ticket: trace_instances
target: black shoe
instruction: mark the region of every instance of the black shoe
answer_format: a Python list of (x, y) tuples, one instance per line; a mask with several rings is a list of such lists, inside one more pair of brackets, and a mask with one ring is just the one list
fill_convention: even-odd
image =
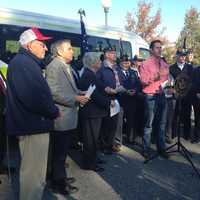
[(73, 194), (79, 191), (80, 190), (76, 187), (71, 185), (72, 184), (67, 184), (65, 187), (65, 188), (68, 192), (69, 194)]
[(95, 166), (92, 170), (96, 172), (103, 172), (104, 170), (105, 169), (101, 167), (97, 165), (98, 166)]
[(149, 160), (151, 156), (150, 152), (145, 150), (142, 152), (142, 154), (145, 159), (145, 160)]
[(65, 179), (67, 185), (68, 184), (72, 184), (77, 180), (73, 177), (70, 177)]
[(173, 142), (173, 140), (167, 137), (165, 141), (166, 141), (167, 144), (172, 144)]
[(200, 138), (193, 138), (191, 141), (192, 144), (195, 144), (200, 142)]
[(99, 158), (97, 160), (97, 164), (106, 164), (106, 161)]
[(169, 155), (165, 150), (162, 150), (158, 152), (159, 154), (162, 158), (169, 159), (170, 156)]
[(52, 184), (51, 187), (52, 192), (58, 194), (60, 194), (66, 196), (77, 192), (78, 190), (78, 188), (73, 186), (69, 184), (64, 185), (56, 184)]

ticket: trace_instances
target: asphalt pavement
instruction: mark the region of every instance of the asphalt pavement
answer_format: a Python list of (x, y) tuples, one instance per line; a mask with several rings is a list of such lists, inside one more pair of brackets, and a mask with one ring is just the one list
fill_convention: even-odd
[[(67, 159), (68, 164), (69, 162), (68, 175), (76, 178), (75, 186), (79, 187), (79, 192), (68, 197), (52, 194), (47, 188), (45, 191), (43, 200), (65, 200), (63, 199), (72, 200), (200, 200), (200, 177), (198, 177), (187, 160), (179, 153), (172, 154), (169, 160), (157, 157), (148, 163), (144, 164), (144, 158), (140, 155), (141, 147), (138, 145), (131, 145), (127, 146), (123, 146), (121, 151), (113, 155), (99, 155), (107, 162), (104, 166), (106, 171), (99, 173), (80, 169), (81, 152), (73, 151)], [(14, 176), (13, 180), (14, 186), (6, 175), (0, 175), (2, 182), (0, 186), (0, 200), (15, 200), (15, 191), (18, 186), (17, 180), (17, 176)], [(193, 161), (200, 173), (200, 144), (192, 144), (183, 140), (183, 144), (191, 152)]]

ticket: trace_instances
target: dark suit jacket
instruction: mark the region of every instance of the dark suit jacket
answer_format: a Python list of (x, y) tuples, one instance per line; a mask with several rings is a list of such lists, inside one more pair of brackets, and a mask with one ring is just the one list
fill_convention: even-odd
[(195, 69), (194, 67), (193, 80), (192, 78), (194, 93), (197, 94), (195, 93), (200, 93), (200, 67), (196, 67)]
[[(1, 85), (0, 86), (0, 116), (2, 117), (4, 115), (5, 107), (5, 93), (6, 89), (3, 84)], [(2, 75), (0, 71), (0, 77), (1, 75), (0, 79), (4, 81), (3, 75)]]
[[(175, 81), (179, 74), (180, 75), (182, 73), (183, 73), (189, 76), (192, 82), (194, 69), (192, 65), (190, 64), (185, 63), (184, 68), (182, 70), (178, 67), (177, 63), (174, 64), (169, 67), (169, 69), (170, 73), (173, 77)], [(192, 99), (193, 97), (194, 91), (193, 84), (190, 90), (186, 96), (185, 98), (188, 99)]]
[(190, 64), (185, 63), (187, 64), (185, 64), (183, 69), (182, 70), (178, 67), (177, 63), (174, 64), (169, 67), (169, 68), (170, 73), (173, 77), (175, 80), (180, 73), (184, 73), (187, 74), (192, 80), (193, 72), (193, 66)]
[(131, 96), (126, 93), (119, 94), (118, 97), (117, 97), (120, 103), (121, 106), (122, 104), (122, 107), (127, 106), (134, 104), (134, 102), (133, 102), (137, 94), (141, 92), (142, 89), (140, 81), (134, 71), (130, 69), (128, 71), (128, 77), (124, 74), (123, 69), (120, 67), (117, 68), (120, 83), (125, 89), (130, 90), (135, 90), (136, 92), (137, 93), (133, 96)]
[[(46, 68), (46, 79), (50, 87), (54, 102), (61, 112), (62, 113), (62, 117), (60, 117), (54, 120), (54, 130), (57, 131), (65, 131), (74, 129), (77, 127), (78, 119), (78, 111), (77, 113), (78, 104), (76, 100), (76, 96), (78, 95), (78, 90), (74, 81), (70, 65), (65, 64), (62, 60), (57, 57), (52, 60), (52, 61)], [(67, 68), (71, 71), (71, 77), (70, 75), (67, 69)]]
[(109, 112), (110, 105), (110, 101), (108, 97), (107, 98), (104, 92), (100, 87), (97, 80), (96, 76), (94, 72), (87, 68), (86, 67), (79, 81), (79, 89), (83, 91), (86, 91), (91, 84), (96, 86), (96, 88), (92, 95), (91, 94), (91, 99), (87, 104), (82, 107), (80, 107), (80, 116), (86, 118), (94, 118), (105, 117)]

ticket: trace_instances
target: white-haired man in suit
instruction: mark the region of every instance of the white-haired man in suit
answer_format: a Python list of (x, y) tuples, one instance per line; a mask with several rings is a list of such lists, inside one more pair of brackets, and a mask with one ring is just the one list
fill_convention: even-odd
[(71, 68), (70, 63), (73, 57), (73, 51), (70, 40), (61, 40), (54, 43), (53, 46), (52, 51), (54, 58), (51, 63), (47, 66), (46, 73), (46, 77), (53, 96), (55, 102), (61, 112), (61, 116), (60, 119), (56, 119), (54, 125), (54, 130), (51, 134), (50, 139), (52, 147), (52, 153), (49, 157), (50, 161), (49, 162), (51, 167), (50, 174), (46, 177), (50, 179), (51, 187), (55, 193), (59, 193), (65, 195), (76, 192), (78, 189), (70, 184), (76, 180), (73, 178), (68, 178), (65, 169), (65, 161), (70, 145), (72, 141), (73, 130), (77, 127), (78, 115), (78, 104), (85, 105), (89, 99), (83, 95), (79, 95), (79, 91), (76, 86), (75, 81), (73, 77)]

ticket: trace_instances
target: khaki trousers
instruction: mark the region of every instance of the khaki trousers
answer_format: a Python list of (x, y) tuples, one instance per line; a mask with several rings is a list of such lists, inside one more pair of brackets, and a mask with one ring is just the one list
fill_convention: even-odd
[(44, 133), (42, 134), (41, 134), (25, 136), (20, 137), (19, 142), (21, 156), (20, 177), (20, 192), (19, 197), (20, 195), (20, 200), (41, 200), (42, 198), (45, 183), (47, 164), (48, 151), (49, 141), (49, 135), (48, 133)]

